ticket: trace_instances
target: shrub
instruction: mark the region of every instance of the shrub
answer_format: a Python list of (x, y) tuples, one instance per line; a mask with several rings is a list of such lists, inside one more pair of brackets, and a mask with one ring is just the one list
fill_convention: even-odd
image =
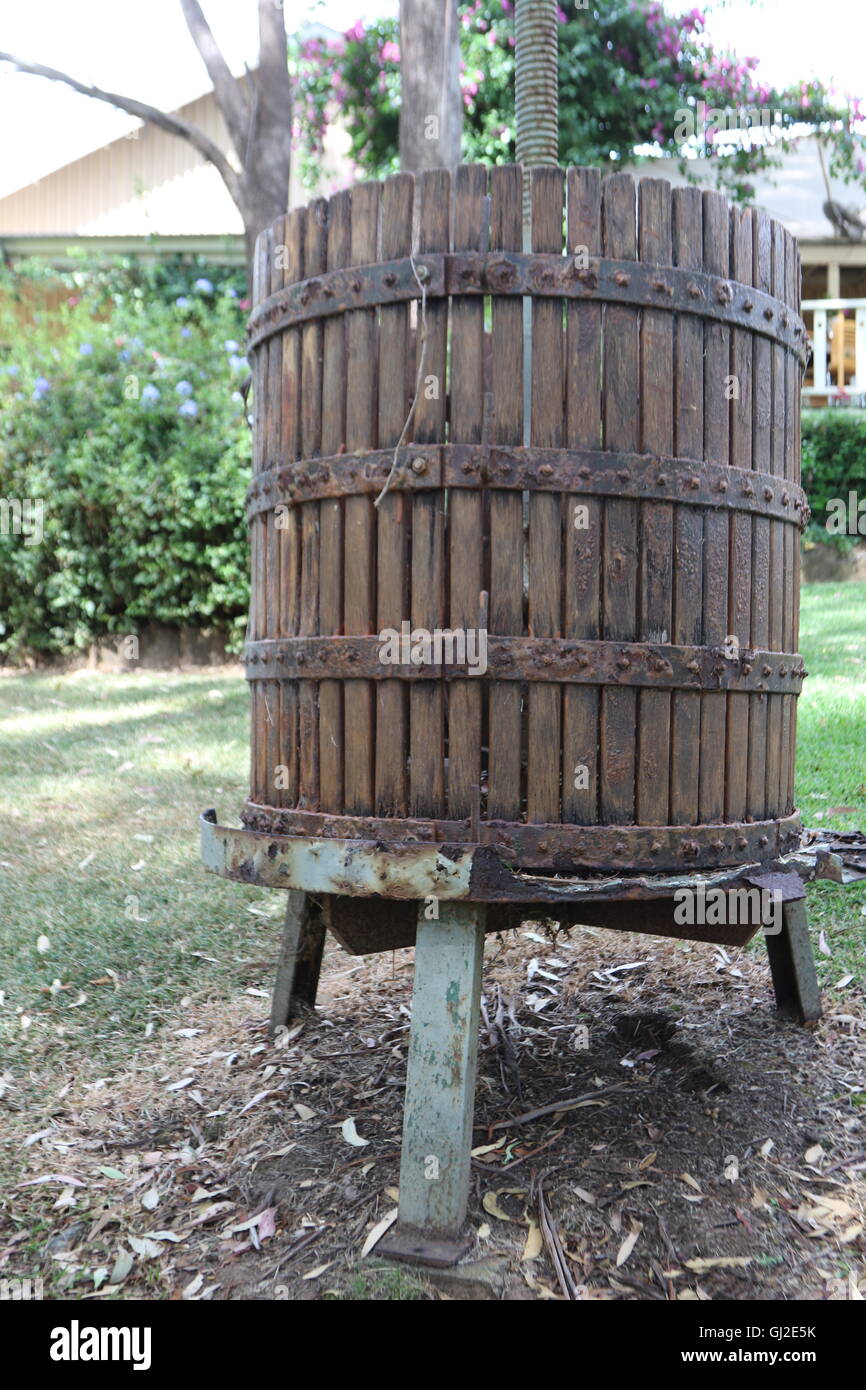
[(239, 639), (248, 602), (247, 542), (243, 511), (250, 444), (241, 387), (248, 370), (243, 355), (244, 288), (238, 272), (173, 263), (141, 266), (125, 262), (64, 277), (67, 294), (57, 309), (22, 309), (50, 291), (44, 271), (0, 277), (0, 498), (43, 500), (42, 541), (0, 527), (0, 651), (15, 656), (27, 651), (69, 653), (113, 633), (134, 633), (149, 621), (222, 627)]
[(812, 519), (807, 531), (807, 541), (832, 543), (845, 549), (854, 543), (854, 537), (833, 535), (826, 530), (827, 505), (831, 499), (841, 499), (847, 503), (849, 492), (856, 492), (861, 502), (866, 496), (866, 413), (833, 408), (822, 411), (804, 413), (802, 423), (802, 481), (812, 512)]

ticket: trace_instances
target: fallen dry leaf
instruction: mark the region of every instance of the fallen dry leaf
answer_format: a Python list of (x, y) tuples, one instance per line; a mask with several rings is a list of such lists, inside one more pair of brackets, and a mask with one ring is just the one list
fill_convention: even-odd
[(704, 1273), (715, 1268), (747, 1267), (751, 1262), (753, 1257), (735, 1256), (712, 1258), (700, 1258), (684, 1261), (685, 1267), (696, 1273)]
[(348, 1143), (354, 1147), (363, 1147), (369, 1144), (369, 1140), (364, 1138), (358, 1134), (355, 1123), (354, 1117), (349, 1116), (342, 1124), (341, 1127), (342, 1138)]
[(622, 1243), (618, 1252), (616, 1260), (616, 1267), (619, 1268), (626, 1263), (630, 1256), (643, 1229), (643, 1223), (634, 1223), (629, 1234)]
[(362, 1247), (361, 1258), (366, 1257), (386, 1232), (396, 1221), (399, 1209), (395, 1207), (377, 1222), (368, 1234)]

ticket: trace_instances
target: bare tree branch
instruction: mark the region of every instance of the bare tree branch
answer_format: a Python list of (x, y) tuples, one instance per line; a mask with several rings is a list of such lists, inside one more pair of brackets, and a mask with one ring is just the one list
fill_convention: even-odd
[(12, 63), (19, 71), (65, 84), (82, 95), (103, 101), (191, 143), (217, 169), (234, 201), (238, 203), (240, 191), (240, 177), (216, 144), (198, 127), (173, 114), (167, 113), (146, 103), (82, 83), (68, 74), (39, 64), (31, 63), (0, 51), (0, 62)]
[(240, 87), (218, 46), (197, 0), (180, 0), (182, 11), (191, 36), (212, 82), (216, 101), (227, 125), (232, 142), (239, 159), (243, 161), (249, 123), (248, 104)]

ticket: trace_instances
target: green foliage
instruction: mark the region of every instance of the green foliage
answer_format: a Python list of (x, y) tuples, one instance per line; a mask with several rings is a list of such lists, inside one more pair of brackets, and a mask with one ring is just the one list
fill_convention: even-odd
[[(719, 185), (740, 202), (752, 197), (750, 178), (757, 170), (778, 165), (780, 156), (807, 128), (825, 136), (831, 174), (864, 182), (864, 124), (858, 101), (841, 98), (814, 79), (781, 91), (760, 80), (757, 59), (715, 51), (708, 37), (703, 10), (668, 8), (657, 0), (595, 0), (587, 9), (563, 0), (558, 7), (560, 162), (610, 167), (612, 162), (661, 155), (677, 158), (687, 174), (691, 156), (711, 158)], [(305, 178), (314, 183), (327, 120), (338, 114), (350, 133), (352, 155), (362, 176), (383, 177), (396, 169), (399, 111), (399, 22), (389, 18), (366, 25), (360, 20), (338, 39), (312, 38), (291, 43), (291, 61), (296, 91), (295, 134)], [(463, 159), (500, 164), (515, 159), (513, 0), (465, 0), (460, 5), (461, 79), (464, 107)], [(759, 113), (775, 113), (771, 139), (718, 139), (726, 124), (760, 124)]]
[(849, 549), (855, 538), (845, 535), (834, 535), (827, 531), (828, 503), (833, 499), (842, 499), (846, 504), (850, 492), (856, 493), (860, 501), (866, 500), (866, 413), (859, 411), (850, 411), (834, 408), (804, 414), (802, 424), (802, 480), (812, 512), (812, 519), (807, 531), (807, 540), (833, 544), (842, 549)]
[(62, 276), (68, 294), (59, 308), (32, 309), (58, 287), (58, 278), (34, 267), (0, 277), (0, 498), (42, 501), (42, 538), (32, 523), (16, 535), (10, 522), (0, 529), (0, 652), (73, 652), (110, 633), (135, 633), (148, 621), (219, 626), (240, 634), (248, 599), (247, 552), (243, 510), (250, 444), (240, 386), (248, 373), (242, 350), (245, 289), (239, 272), (174, 262), (145, 265), (124, 262)]

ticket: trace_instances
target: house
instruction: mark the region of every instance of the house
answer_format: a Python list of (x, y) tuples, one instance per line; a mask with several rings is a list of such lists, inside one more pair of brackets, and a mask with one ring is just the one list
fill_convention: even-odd
[[(59, 267), (69, 263), (68, 250), (73, 244), (107, 256), (119, 254), (165, 255), (183, 253), (225, 263), (244, 263), (242, 220), (216, 169), (191, 144), (156, 127), (130, 120), (130, 132), (57, 168), (37, 180), (0, 197), (0, 254), (9, 262), (35, 256)], [(317, 193), (327, 195), (350, 182), (351, 170), (347, 156), (348, 136), (338, 125), (328, 128)], [(232, 161), (228, 132), (212, 91), (207, 90), (176, 109), (176, 114), (201, 128)], [(290, 207), (305, 203), (311, 195), (294, 174), (290, 188)]]
[[(866, 194), (861, 187), (830, 179), (832, 199), (851, 214), (849, 238), (840, 234), (823, 210), (828, 197), (817, 138), (806, 135), (780, 160), (782, 166), (756, 174), (751, 180), (755, 189), (753, 203), (784, 224), (798, 241), (802, 265), (802, 313), (813, 342), (813, 355), (804, 380), (803, 401), (806, 407), (833, 404), (866, 406)], [(671, 160), (645, 162), (629, 169), (637, 177), (660, 174), (679, 186), (688, 181)], [(688, 169), (694, 182), (715, 188), (717, 161), (689, 160)], [(863, 235), (858, 239), (856, 221), (862, 222)]]

